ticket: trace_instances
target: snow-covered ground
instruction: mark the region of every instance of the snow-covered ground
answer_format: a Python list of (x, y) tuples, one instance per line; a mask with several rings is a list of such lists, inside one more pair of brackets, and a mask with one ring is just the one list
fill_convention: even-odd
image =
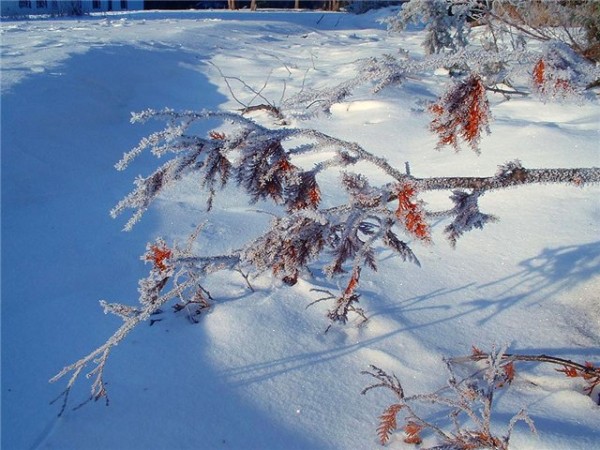
[[(79, 19), (5, 21), (1, 23), (2, 50), (2, 449), (377, 449), (377, 418), (394, 399), (385, 391), (359, 394), (372, 380), (359, 373), (372, 363), (399, 376), (409, 393), (432, 391), (446, 381), (441, 357), (468, 354), (473, 344), (483, 349), (508, 342), (511, 350), (600, 363), (600, 208), (598, 187), (532, 186), (486, 194), (481, 207), (501, 220), (464, 236), (454, 251), (443, 239), (444, 223), (433, 223), (434, 244), (414, 247), (423, 267), (406, 264), (382, 249), (380, 271), (363, 274), (361, 303), (370, 318), (365, 326), (334, 327), (325, 335), (327, 304), (305, 307), (316, 298), (310, 288), (336, 288), (318, 275), (290, 288), (265, 275), (254, 280), (256, 292), (250, 292), (237, 274), (219, 274), (207, 285), (218, 303), (193, 326), (181, 315), (164, 313), (160, 322), (139, 327), (111, 355), (105, 373), (111, 405), (90, 404), (57, 418), (60, 405), (48, 403), (62, 391), (64, 383), (48, 384), (50, 376), (104, 342), (120, 324), (119, 318), (103, 315), (98, 299), (136, 304), (138, 279), (149, 269), (139, 259), (147, 242), (158, 236), (182, 242), (198, 224), (208, 220), (198, 244), (209, 255), (231, 250), (265, 229), (269, 219), (231, 188), (222, 193), (209, 216), (191, 181), (161, 197), (131, 233), (120, 232), (124, 219), (111, 220), (107, 212), (131, 189), (134, 176), (148, 173), (157, 161), (143, 157), (124, 173), (113, 170), (115, 161), (161, 124), (130, 125), (130, 112), (153, 108), (232, 110), (239, 107), (216, 68), (253, 86), (276, 103), (298, 92), (303, 83), (325, 88), (352, 76), (352, 60), (395, 52), (399, 45), (419, 53), (420, 32), (388, 37), (376, 13), (363, 16), (273, 11), (267, 12), (151, 12), (92, 16)], [(316, 127), (344, 140), (355, 141), (401, 168), (409, 160), (414, 175), (493, 175), (498, 164), (519, 158), (525, 167), (600, 167), (600, 104), (542, 104), (533, 99), (494, 100), (492, 134), (483, 140), (481, 157), (471, 152), (436, 151), (423, 104), (442, 89), (435, 77), (424, 84), (416, 82), (376, 94), (361, 89), (349, 102), (334, 106), (331, 116), (293, 125)], [(511, 416), (525, 406), (538, 427), (538, 437), (519, 424), (512, 442), (515, 449), (580, 450), (600, 448), (600, 409), (578, 383), (546, 367), (525, 365), (498, 406), (495, 423), (502, 431)], [(71, 394), (71, 407), (86, 399), (90, 386), (83, 377)], [(336, 177), (322, 179), (324, 196), (336, 196)], [(231, 79), (235, 95), (244, 102), (253, 95)], [(392, 438), (391, 448), (406, 448), (400, 433)], [(424, 198), (443, 206), (440, 195)]]

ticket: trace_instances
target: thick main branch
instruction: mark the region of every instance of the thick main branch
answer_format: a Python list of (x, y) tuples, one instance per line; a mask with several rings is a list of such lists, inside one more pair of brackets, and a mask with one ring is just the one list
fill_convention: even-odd
[(472, 189), (479, 191), (486, 191), (530, 184), (565, 183), (579, 186), (600, 183), (600, 168), (593, 167), (591, 168), (573, 168), (567, 169), (563, 168), (551, 169), (531, 169), (519, 168), (508, 174), (500, 174), (489, 177), (447, 177), (411, 178), (418, 189), (423, 191), (430, 190)]

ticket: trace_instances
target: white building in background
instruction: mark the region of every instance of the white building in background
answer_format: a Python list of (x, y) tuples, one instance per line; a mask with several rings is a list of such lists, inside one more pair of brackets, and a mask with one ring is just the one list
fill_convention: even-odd
[(5, 16), (24, 16), (38, 14), (63, 15), (77, 15), (96, 12), (100, 12), (130, 10), (144, 10), (144, 0), (71, 0), (67, 1), (61, 0), (34, 0), (16, 1), (2, 0), (0, 3), (0, 15)]

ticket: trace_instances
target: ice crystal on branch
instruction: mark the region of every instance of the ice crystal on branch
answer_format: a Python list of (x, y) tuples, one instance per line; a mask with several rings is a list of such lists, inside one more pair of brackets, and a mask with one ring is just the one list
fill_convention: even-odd
[(225, 257), (212, 257), (200, 259), (190, 258), (188, 250), (181, 251), (177, 248), (169, 248), (161, 237), (153, 243), (148, 243), (147, 251), (140, 259), (152, 263), (149, 275), (139, 281), (139, 306), (133, 307), (117, 303), (110, 303), (104, 300), (99, 301), (105, 313), (109, 312), (120, 317), (124, 322), (105, 343), (84, 357), (72, 364), (65, 367), (49, 381), (54, 382), (66, 375), (71, 374), (66, 388), (59, 398), (63, 397), (63, 404), (59, 416), (65, 411), (69, 394), (75, 382), (84, 369), (90, 364), (95, 366), (85, 375), (94, 380), (91, 386), (91, 394), (88, 401), (108, 398), (104, 377), (105, 365), (112, 350), (139, 324), (150, 319), (166, 303), (175, 299), (183, 299), (182, 308), (175, 307), (176, 311), (191, 304), (197, 307), (194, 315), (208, 306), (200, 278), (216, 268), (231, 270), (239, 264), (239, 258), (236, 254)]
[(392, 230), (393, 222), (388, 219), (385, 223), (386, 232), (383, 235), (382, 240), (383, 244), (395, 251), (402, 259), (404, 261), (411, 262), (420, 267), (421, 265), (418, 259), (406, 242), (400, 240), (396, 234)]
[(356, 266), (354, 269), (349, 281), (341, 296), (338, 297), (335, 302), (335, 308), (328, 311), (327, 317), (329, 318), (332, 323), (337, 323), (346, 324), (349, 318), (348, 316), (351, 311), (362, 316), (365, 321), (366, 317), (363, 310), (354, 305), (359, 302), (360, 294), (356, 293), (356, 290), (359, 284), (361, 270), (360, 266)]
[(378, 58), (371, 58), (361, 61), (358, 68), (359, 76), (357, 83), (361, 80), (374, 82), (373, 92), (376, 93), (382, 90), (386, 87), (391, 86), (398, 85), (404, 82), (411, 69), (409, 61), (405, 59), (399, 59), (389, 54), (385, 54)]
[(488, 125), (491, 117), (489, 105), (483, 83), (480, 77), (476, 75), (472, 75), (465, 80), (454, 84), (436, 103), (431, 106), (430, 110), (434, 117), (430, 125), (431, 130), (439, 136), (438, 149), (448, 145), (453, 146), (458, 152), (460, 139), (464, 140), (476, 153), (480, 153), (479, 146), (482, 130), (489, 132)]
[[(600, 368), (589, 362), (582, 364), (549, 355), (510, 354), (503, 348), (485, 352), (474, 346), (471, 355), (445, 359), (448, 376), (447, 382), (434, 392), (406, 395), (399, 378), (375, 366), (362, 373), (370, 376), (377, 381), (362, 390), (362, 395), (377, 387), (391, 391), (395, 402), (383, 411), (376, 432), (381, 444), (385, 445), (397, 428), (398, 415), (404, 413), (404, 442), (419, 444), (424, 437), (435, 439), (436, 445), (427, 449), (464, 450), (483, 449), (508, 450), (514, 427), (519, 422), (526, 423), (533, 434), (537, 433), (533, 421), (523, 408), (508, 421), (505, 434), (501, 435), (495, 434), (492, 425), (497, 400), (500, 390), (506, 395), (517, 375), (516, 364), (523, 362), (556, 365), (562, 367), (556, 370), (571, 378), (581, 378), (586, 384), (584, 394), (592, 396), (593, 391), (600, 385)], [(428, 405), (433, 405), (433, 412)]]
[(316, 259), (325, 247), (331, 245), (331, 230), (327, 221), (323, 223), (301, 214), (295, 214), (288, 217), (274, 219), (270, 229), (246, 248), (244, 254), (244, 259), (251, 263), (257, 270), (271, 270), (273, 274), (284, 278), (287, 284), (295, 284), (299, 274), (302, 270), (306, 269), (309, 263)]
[(470, 193), (464, 191), (454, 190), (450, 198), (456, 206), (451, 211), (449, 215), (454, 216), (452, 223), (443, 230), (454, 248), (458, 238), (467, 232), (474, 228), (482, 229), (485, 224), (490, 222), (494, 222), (499, 219), (491, 215), (481, 213), (478, 204), (478, 199), (481, 193), (477, 191)]
[(133, 316), (140, 314), (140, 309), (126, 305), (121, 304), (117, 303), (109, 303), (102, 299), (100, 302), (105, 314), (110, 313), (114, 314), (120, 317), (124, 320), (127, 320)]
[(523, 182), (525, 182), (527, 178), (527, 171), (522, 165), (521, 160), (513, 160), (515, 161), (510, 161), (498, 166), (498, 169), (494, 177), (500, 180), (513, 180)]
[[(598, 61), (600, 37), (598, 35), (598, 19), (597, 4), (596, 0), (566, 1), (541, 1), (529, 2), (508, 0), (500, 1), (460, 0), (409, 0), (400, 10), (397, 15), (386, 20), (389, 30), (393, 32), (402, 32), (411, 23), (424, 25), (426, 35), (421, 47), (428, 53), (454, 52), (469, 45), (473, 45), (475, 40), (482, 37), (485, 46), (497, 50), (509, 47), (514, 50), (527, 44), (526, 39), (541, 42), (562, 41), (579, 55), (593, 61)], [(472, 29), (477, 29), (478, 33), (473, 33)]]
[(422, 45), (427, 54), (432, 54), (447, 51), (453, 52), (466, 46), (470, 29), (467, 23), (469, 13), (479, 2), (472, 0), (451, 1), (443, 0), (414, 0), (407, 3), (400, 11), (397, 16), (392, 17), (387, 20), (390, 30), (395, 32), (402, 31), (411, 23), (424, 23), (426, 35)]

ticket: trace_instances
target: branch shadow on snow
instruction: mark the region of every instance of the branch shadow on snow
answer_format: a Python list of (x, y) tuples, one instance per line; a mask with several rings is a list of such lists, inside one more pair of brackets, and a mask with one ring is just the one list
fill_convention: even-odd
[(479, 324), (484, 324), (499, 314), (503, 312), (534, 294), (541, 292), (547, 297), (566, 292), (595, 277), (600, 277), (600, 241), (591, 243), (551, 248), (546, 248), (538, 255), (521, 261), (519, 265), (522, 269), (508, 276), (495, 281), (477, 286), (479, 289), (500, 286), (504, 289), (493, 298), (482, 298), (462, 303), (477, 309), (485, 309), (490, 311), (487, 317), (481, 320)]
[[(369, 320), (366, 326), (376, 323), (378, 318), (390, 318), (396, 324), (386, 332), (366, 332), (361, 340), (347, 344), (333, 345), (321, 351), (302, 352), (292, 355), (222, 371), (220, 376), (230, 380), (235, 385), (243, 386), (267, 380), (294, 371), (340, 359), (365, 349), (376, 348), (390, 339), (406, 333), (431, 330), (438, 326), (451, 323), (472, 315), (481, 316), (483, 310), (485, 317), (477, 321), (483, 325), (520, 303), (535, 298), (540, 294), (547, 297), (566, 292), (599, 275), (600, 265), (600, 242), (544, 249), (541, 253), (518, 263), (522, 269), (510, 275), (492, 282), (483, 284), (471, 283), (451, 288), (439, 288), (428, 293), (394, 301), (387, 301), (375, 292), (362, 289), (363, 296), (370, 299), (367, 313)], [(537, 354), (541, 353), (570, 358), (577, 357), (583, 360), (598, 352), (600, 349), (574, 347), (561, 349), (551, 348), (536, 349), (528, 347), (525, 341), (525, 353)], [(481, 298), (465, 302), (454, 302), (451, 298), (459, 298), (465, 294), (471, 296), (479, 290), (501, 286), (502, 290), (493, 298)], [(346, 327), (355, 326), (349, 323)]]
[[(522, 280), (514, 283), (507, 291), (521, 284), (531, 280), (536, 284), (535, 289), (552, 288), (551, 294), (570, 289), (591, 278), (600, 275), (600, 241), (591, 243), (544, 249), (539, 255), (525, 260), (519, 263), (523, 270), (515, 274), (490, 284), (506, 283), (520, 277)], [(480, 286), (484, 288), (489, 284)]]
[[(586, 440), (589, 444), (589, 449), (594, 448), (596, 443), (600, 441), (600, 429), (585, 425), (572, 420), (568, 420), (564, 417), (556, 418), (542, 417), (535, 415), (533, 421), (537, 431), (537, 436), (530, 435), (534, 446), (529, 448), (543, 448), (545, 440), (553, 444), (558, 430), (561, 436), (586, 436)], [(501, 424), (506, 424), (511, 420), (512, 416), (510, 414), (494, 412), (493, 420)], [(514, 430), (518, 431), (523, 430), (526, 436), (529, 434), (526, 423), (519, 423)], [(570, 448), (567, 443), (565, 448)]]

